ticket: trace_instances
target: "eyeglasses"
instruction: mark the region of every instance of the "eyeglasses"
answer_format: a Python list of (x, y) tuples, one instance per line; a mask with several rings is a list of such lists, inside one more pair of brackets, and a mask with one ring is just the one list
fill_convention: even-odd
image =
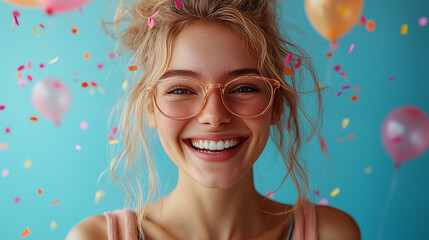
[(192, 78), (182, 77), (173, 77), (160, 80), (152, 85), (146, 85), (145, 89), (153, 95), (154, 101), (161, 113), (170, 118), (179, 120), (191, 118), (199, 114), (206, 104), (208, 97), (210, 88), (220, 88), (222, 102), (226, 109), (233, 115), (244, 118), (255, 118), (265, 113), (272, 104), (275, 92), (280, 86), (280, 82), (277, 80), (260, 76), (245, 76), (241, 76), (232, 80), (226, 84), (208, 84), (204, 86)]

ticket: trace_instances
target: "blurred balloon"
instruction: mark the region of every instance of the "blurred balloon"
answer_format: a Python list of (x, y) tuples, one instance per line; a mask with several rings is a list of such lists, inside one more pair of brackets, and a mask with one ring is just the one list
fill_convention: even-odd
[(394, 167), (399, 167), (400, 163), (408, 161), (421, 155), (429, 148), (429, 119), (424, 112), (417, 108), (412, 106), (403, 106), (405, 107), (400, 107), (392, 111), (385, 119), (382, 125), (381, 135), (383, 144), (386, 150), (396, 163)]
[(311, 24), (319, 33), (319, 34), (333, 42), (338, 38), (347, 33), (355, 24), (359, 22), (359, 18), (361, 15), (363, 7), (363, 0), (305, 0), (305, 10), (308, 18)]
[(32, 93), (32, 100), (35, 107), (42, 115), (51, 120), (59, 127), (61, 118), (65, 115), (70, 105), (71, 101), (71, 96), (69, 90), (66, 85), (59, 80), (55, 78), (47, 78), (37, 82), (33, 88)]
[(3, 0), (6, 2), (17, 6), (24, 7), (35, 7), (39, 6), (39, 3), (35, 0)]
[(80, 8), (85, 4), (91, 1), (92, 0), (36, 0), (44, 9), (47, 14), (52, 14), (56, 12), (73, 10), (76, 9)]

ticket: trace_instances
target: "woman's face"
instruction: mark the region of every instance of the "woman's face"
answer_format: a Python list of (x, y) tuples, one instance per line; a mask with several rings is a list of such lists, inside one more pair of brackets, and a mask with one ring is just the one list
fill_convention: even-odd
[[(154, 113), (149, 114), (151, 127), (156, 127), (162, 144), (166, 152), (182, 173), (205, 187), (223, 189), (231, 187), (242, 177), (247, 174), (263, 151), (269, 136), (272, 107), (264, 114), (256, 118), (247, 119), (238, 117), (227, 111), (222, 103), (219, 89), (211, 89), (206, 105), (200, 113), (194, 117), (184, 120), (177, 120), (171, 119), (162, 114), (158, 108), (154, 107)], [(173, 43), (171, 63), (167, 72), (173, 70), (192, 71), (197, 77), (195, 79), (203, 85), (219, 83), (225, 84), (237, 76), (257, 72), (257, 59), (249, 54), (246, 50), (241, 38), (230, 29), (220, 24), (199, 22), (186, 27), (177, 37)], [(196, 140), (201, 143), (207, 142), (213, 144), (219, 145), (218, 141), (222, 139), (224, 144), (228, 140), (237, 140), (241, 142), (235, 149), (221, 153), (201, 153), (192, 147), (191, 140)], [(240, 73), (236, 70), (248, 69)], [(236, 72), (234, 76), (230, 75), (231, 72)]]

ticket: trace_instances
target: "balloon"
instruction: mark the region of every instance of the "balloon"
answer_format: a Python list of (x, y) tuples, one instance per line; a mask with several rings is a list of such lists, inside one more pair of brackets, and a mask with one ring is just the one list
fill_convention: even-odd
[(381, 135), (383, 144), (386, 150), (396, 163), (395, 166), (399, 168), (399, 164), (417, 157), (424, 153), (429, 147), (429, 119), (424, 112), (417, 108), (412, 106), (403, 106), (405, 107), (400, 107), (391, 112), (385, 119), (382, 125)]
[(80, 8), (85, 4), (91, 1), (92, 0), (36, 0), (44, 9), (46, 13), (51, 14), (61, 11), (67, 11), (76, 9)]
[(15, 5), (23, 7), (35, 7), (39, 6), (39, 3), (35, 0), (4, 0), (4, 1), (9, 3)]
[(347, 33), (358, 21), (363, 8), (363, 0), (305, 0), (305, 10), (308, 18), (311, 24), (320, 35), (334, 42), (338, 38)]
[(67, 111), (70, 105), (71, 97), (69, 90), (66, 85), (59, 80), (55, 78), (46, 78), (46, 79), (38, 81), (33, 88), (32, 93), (32, 101), (34, 105), (38, 112), (47, 118), (55, 122), (56, 126), (60, 126), (60, 121), (61, 119)]

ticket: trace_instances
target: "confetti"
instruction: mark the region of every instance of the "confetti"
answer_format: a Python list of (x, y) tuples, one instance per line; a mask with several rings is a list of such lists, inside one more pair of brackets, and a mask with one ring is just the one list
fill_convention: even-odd
[(339, 75), (343, 77), (343, 78), (347, 80), (347, 74), (343, 72), (339, 72)]
[(44, 64), (40, 64), (39, 67), (40, 68), (44, 68)]
[(328, 200), (326, 198), (322, 198), (318, 203), (318, 205), (328, 205)]
[(78, 32), (78, 28), (74, 27), (74, 29), (73, 27), (71, 31), (73, 35), (76, 35)]
[(366, 24), (366, 28), (368, 32), (373, 32), (375, 29), (375, 22), (373, 20), (369, 20)]
[(28, 69), (31, 69), (32, 63), (31, 65), (31, 61), (28, 61), (27, 63)]
[(287, 65), (288, 65), (292, 58), (292, 54), (290, 53), (289, 52), (287, 56), (286, 56), (284, 64)]
[(320, 192), (316, 189), (315, 191), (314, 189), (314, 194), (317, 196), (321, 195), (320, 194)]
[(332, 41), (330, 46), (332, 51), (334, 51), (338, 49), (339, 45), (339, 43), (335, 40)]
[(55, 229), (57, 226), (57, 222), (56, 221), (52, 221), (50, 225), (51, 229)]
[(85, 52), (84, 55), (85, 60), (86, 59), (90, 59), (91, 55), (89, 52)]
[(339, 138), (338, 138), (337, 142), (341, 143), (345, 141), (346, 140), (342, 137), (341, 137)]
[(104, 94), (104, 88), (100, 87), (98, 89), (101, 94)]
[(7, 177), (9, 174), (9, 170), (8, 169), (4, 169), (2, 172), (2, 177)]
[(397, 137), (393, 139), (392, 140), (393, 143), (398, 143), (402, 141), (402, 137)]
[(112, 133), (114, 134), (118, 133), (117, 132), (118, 127), (116, 126), (115, 125), (112, 129)]
[(17, 18), (20, 17), (20, 13), (17, 11), (13, 11), (12, 14), (14, 17), (14, 21), (17, 25), (18, 27), (19, 25), (19, 23)]
[(333, 68), (335, 69), (333, 70), (338, 72), (340, 70), (341, 66), (339, 65), (337, 65)]
[(323, 137), (319, 136), (319, 142), (322, 152), (326, 154), (327, 152), (325, 139)]
[(353, 134), (349, 134), (348, 136), (349, 140), (353, 140), (355, 137), (355, 135)]
[(1, 143), (0, 146), (0, 150), (4, 150), (8, 148), (8, 143), (4, 142), (5, 143)]
[(32, 163), (32, 161), (28, 159), (24, 162), (24, 167), (28, 169), (31, 167)]
[(339, 9), (339, 15), (341, 16), (345, 16), (345, 15), (347, 11), (347, 6), (341, 6)]
[(355, 46), (355, 43), (352, 43), (349, 49), (348, 53), (350, 54), (353, 50)]
[(42, 189), (38, 189), (37, 192), (40, 196), (43, 192)]
[(98, 64), (97, 67), (99, 69), (101, 69), (105, 66), (102, 64)]
[(109, 57), (112, 61), (114, 58), (115, 54), (113, 53), (109, 53)]
[(111, 134), (109, 134), (108, 140), (111, 141), (115, 140), (114, 139), (114, 136)]
[(342, 90), (349, 89), (351, 87), (348, 85), (344, 86), (341, 87)]
[(83, 82), (81, 85), (82, 88), (84, 88), (88, 87), (88, 83), (87, 82)]
[(134, 71), (137, 70), (137, 66), (132, 66), (128, 67), (130, 71)]
[(18, 71), (20, 71), (24, 69), (25, 67), (26, 66), (22, 65), (18, 67), (17, 70)]
[(342, 92), (341, 90), (340, 92), (338, 92), (336, 96), (338, 97), (339, 96), (343, 93)]
[(122, 89), (125, 90), (128, 86), (128, 82), (126, 81), (124, 81), (122, 85)]
[(361, 91), (361, 88), (357, 87), (354, 87), (353, 90), (357, 91)]
[(112, 140), (114, 141), (110, 141), (109, 144), (111, 145), (119, 143), (119, 141), (117, 140)]
[(43, 24), (39, 24), (39, 26), (43, 29), (45, 29), (45, 26)]
[(58, 57), (55, 58), (49, 61), (49, 64), (53, 64), (53, 63), (57, 62), (58, 58)]
[(348, 118), (344, 118), (342, 122), (342, 128), (345, 129), (346, 129), (350, 121), (350, 119)]
[(331, 58), (333, 55), (333, 53), (331, 52), (329, 52), (326, 54), (326, 58)]
[(408, 31), (408, 25), (407, 24), (403, 24), (401, 27), (400, 33), (402, 34), (400, 35), (406, 35)]
[(38, 38), (39, 36), (39, 34), (35, 26), (33, 26), (33, 30), (35, 33)]
[(293, 70), (287, 67), (286, 66), (283, 70), (283, 72), (287, 75), (292, 75), (293, 74)]
[(370, 174), (372, 172), (372, 168), (370, 167), (366, 167), (364, 170), (364, 171), (366, 174)]
[(359, 99), (360, 98), (356, 95), (354, 95), (350, 97), (350, 100), (354, 102), (358, 101)]
[(299, 68), (301, 66), (302, 62), (303, 61), (299, 58), (297, 62), (297, 64), (295, 64), (295, 68)]
[(16, 75), (16, 76), (18, 79), (22, 78), (22, 75), (19, 71)]
[(428, 22), (428, 18), (426, 17), (421, 17), (419, 20), (418, 24), (420, 25), (418, 26), (424, 27), (422, 26), (426, 26)]
[(80, 124), (81, 129), (86, 130), (88, 127), (88, 125), (86, 121), (81, 121)]
[(5, 134), (10, 134), (11, 130), (9, 127), (6, 127), (5, 130)]
[(38, 121), (38, 118), (33, 116), (29, 118), (30, 120), (35, 122)]
[(99, 199), (105, 195), (105, 192), (101, 190), (100, 190), (96, 192), (95, 197), (95, 204), (98, 204), (99, 203)]
[(25, 87), (26, 86), (26, 82), (24, 80), (20, 80), (19, 79), (18, 84), (20, 87)]
[(57, 200), (55, 201), (50, 204), (51, 206), (56, 204), (59, 203), (59, 200)]
[(365, 16), (361, 16), (360, 20), (364, 25), (366, 22), (366, 17)]
[(396, 77), (391, 77), (390, 76), (389, 81), (392, 81), (396, 79)]
[(266, 197), (271, 198), (275, 197), (274, 196), (274, 193), (272, 191), (268, 191), (266, 195)]
[(5, 109), (5, 105), (0, 105), (0, 111), (1, 111)]
[(31, 75), (27, 75), (27, 79), (30, 81), (32, 81), (32, 76)]
[(24, 229), (24, 230), (20, 235), (21, 238), (23, 238), (27, 236), (27, 235), (31, 233), (31, 231), (28, 227)]
[(79, 145), (77, 145), (75, 146), (76, 150), (81, 150), (83, 148)]
[(91, 84), (93, 87), (97, 87), (99, 85), (97, 83), (91, 80)]
[(154, 25), (154, 21), (153, 18), (149, 17), (148, 18), (148, 24), (149, 28), (151, 28), (152, 29)]
[(20, 197), (15, 197), (13, 201), (15, 202), (13, 203), (19, 203), (20, 201)]
[(89, 92), (90, 95), (94, 95), (95, 94), (95, 90), (94, 89), (90, 89)]
[(335, 188), (330, 194), (331, 197), (335, 197), (336, 196), (340, 193), (340, 189), (339, 188)]
[(180, 8), (181, 10), (182, 5), (178, 0), (174, 0), (175, 3), (179, 10)]

